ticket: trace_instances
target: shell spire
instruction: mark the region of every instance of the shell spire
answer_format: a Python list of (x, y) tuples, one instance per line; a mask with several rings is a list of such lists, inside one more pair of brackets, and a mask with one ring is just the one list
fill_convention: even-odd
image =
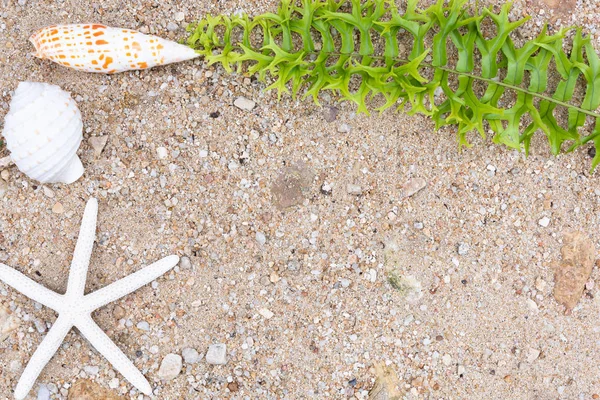
[(34, 55), (41, 59), (47, 59), (68, 67), (87, 72), (112, 74), (132, 70), (141, 70), (176, 62), (192, 59), (201, 56), (196, 51), (187, 46), (152, 35), (147, 35), (134, 30), (109, 27), (101, 24), (73, 24), (69, 25), (54, 25), (43, 28), (35, 32), (29, 39), (35, 48)]

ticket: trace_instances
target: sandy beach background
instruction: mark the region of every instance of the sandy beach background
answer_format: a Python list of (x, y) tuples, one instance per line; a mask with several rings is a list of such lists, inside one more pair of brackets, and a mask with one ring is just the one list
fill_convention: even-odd
[[(410, 399), (596, 399), (600, 394), (600, 299), (595, 268), (580, 303), (568, 316), (552, 296), (555, 269), (566, 232), (577, 230), (587, 233), (597, 248), (600, 213), (600, 174), (590, 175), (589, 147), (554, 158), (542, 138), (534, 139), (530, 158), (472, 135), (473, 149), (458, 151), (452, 127), (436, 132), (429, 118), (387, 111), (381, 115), (356, 115), (354, 106), (325, 94), (322, 107), (263, 91), (265, 84), (197, 61), (110, 76), (80, 73), (32, 57), (28, 37), (37, 28), (56, 23), (96, 22), (152, 33), (177, 40), (185, 38), (185, 25), (205, 15), (243, 10), (252, 15), (276, 10), (278, 1), (101, 1), (0, 0), (0, 120), (7, 113), (11, 95), (20, 80), (54, 83), (72, 94), (84, 117), (84, 139), (79, 154), (87, 172), (73, 185), (39, 185), (13, 167), (2, 170), (0, 184), (0, 260), (55, 291), (65, 291), (69, 266), (86, 200), (93, 196), (100, 200), (97, 236), (86, 291), (93, 291), (172, 253), (185, 258), (175, 270), (151, 284), (95, 313), (93, 318), (148, 378), (158, 399), (368, 399), (382, 364), (397, 374), (396, 391)], [(74, 330), (38, 379), (30, 398), (57, 399), (143, 398)], [(0, 398), (8, 400), (27, 362), (57, 316), (53, 312), (0, 284), (0, 307), (10, 311), (18, 324), (0, 344)], [(600, 5), (592, 1), (516, 1), (512, 17), (533, 16), (521, 32), (524, 37), (537, 33), (545, 20), (554, 26), (577, 24), (594, 34), (600, 20)], [(161, 379), (159, 368), (167, 354), (186, 355), (181, 372), (172, 380)], [(204, 357), (210, 345), (226, 344), (226, 365), (210, 365)], [(250, 112), (233, 105), (240, 95), (257, 103)], [(108, 137), (99, 156), (90, 141), (94, 137)], [(425, 188), (407, 197), (407, 185)]]

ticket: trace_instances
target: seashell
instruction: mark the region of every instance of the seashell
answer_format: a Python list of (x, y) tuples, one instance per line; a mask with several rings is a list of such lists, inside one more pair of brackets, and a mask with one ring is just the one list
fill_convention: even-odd
[(36, 48), (35, 56), (42, 59), (48, 59), (68, 67), (87, 72), (111, 74), (131, 70), (142, 70), (161, 65), (193, 59), (200, 56), (196, 51), (187, 46), (152, 35), (147, 35), (133, 30), (109, 27), (99, 24), (74, 24), (70, 25), (55, 25), (40, 29), (30, 37), (30, 41)]
[(80, 112), (75, 102), (68, 93), (57, 86), (44, 83), (30, 82), (21, 82), (18, 86), (11, 101), (9, 113), (6, 115), (3, 133), (7, 148), (11, 153), (11, 158), (20, 170), (31, 178), (43, 183), (71, 183), (77, 180), (85, 171), (76, 153), (81, 143), (83, 126)]

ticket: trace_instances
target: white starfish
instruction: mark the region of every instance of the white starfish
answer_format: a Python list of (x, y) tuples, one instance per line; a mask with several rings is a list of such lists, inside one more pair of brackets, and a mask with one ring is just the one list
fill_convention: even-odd
[(178, 256), (168, 256), (116, 282), (88, 295), (84, 295), (87, 272), (95, 238), (98, 204), (96, 199), (91, 198), (86, 206), (70, 270), (67, 291), (63, 296), (40, 285), (14, 269), (0, 263), (0, 280), (4, 282), (28, 297), (58, 312), (59, 316), (27, 365), (17, 385), (14, 395), (16, 399), (23, 399), (29, 392), (42, 370), (53, 356), (72, 327), (76, 327), (85, 338), (135, 387), (145, 394), (149, 395), (153, 392), (148, 381), (127, 357), (111, 340), (91, 318), (91, 312), (132, 292), (162, 275), (176, 265), (179, 260)]

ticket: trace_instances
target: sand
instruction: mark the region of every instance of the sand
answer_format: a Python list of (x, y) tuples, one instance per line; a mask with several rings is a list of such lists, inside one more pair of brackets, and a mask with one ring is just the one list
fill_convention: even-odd
[[(600, 190), (598, 174), (589, 175), (588, 147), (555, 158), (542, 138), (534, 139), (530, 158), (472, 135), (473, 149), (458, 151), (452, 126), (436, 132), (430, 119), (387, 111), (381, 115), (357, 115), (352, 104), (336, 102), (335, 96), (323, 96), (324, 107), (262, 92), (266, 84), (195, 61), (138, 72), (108, 76), (83, 74), (32, 57), (27, 39), (33, 30), (54, 23), (96, 22), (142, 30), (179, 40), (185, 36), (182, 26), (208, 13), (230, 13), (243, 9), (252, 15), (277, 9), (277, 1), (161, 2), (12, 1), (0, 0), (0, 118), (6, 114), (11, 95), (20, 80), (51, 82), (72, 93), (84, 117), (84, 140), (79, 153), (87, 172), (74, 185), (39, 185), (11, 166), (2, 171), (4, 193), (0, 207), (0, 260), (53, 290), (63, 292), (85, 202), (92, 195), (100, 200), (97, 237), (86, 290), (93, 291), (171, 253), (190, 258), (164, 277), (93, 314), (96, 321), (149, 379), (158, 399), (366, 399), (375, 382), (379, 363), (397, 373), (396, 389), (409, 399), (593, 399), (600, 393), (600, 340), (598, 271), (595, 267), (583, 297), (570, 314), (553, 298), (554, 270), (566, 231), (587, 232), (598, 249)], [(65, 399), (76, 382), (89, 378), (114, 395), (143, 399), (77, 332), (72, 331), (39, 378), (30, 398), (45, 390), (54, 399)], [(0, 399), (9, 398), (28, 360), (57, 316), (8, 287), (0, 284), (0, 306), (10, 309), (21, 322), (0, 345)], [(577, 22), (593, 33), (600, 19), (600, 7), (589, 0), (568, 8), (552, 0), (519, 2), (513, 16), (531, 15), (535, 18), (522, 30), (525, 37), (547, 19), (556, 27)], [(204, 356), (211, 344), (227, 345), (227, 364), (185, 363), (179, 376), (164, 382), (157, 376), (161, 361), (190, 347)], [(97, 157), (89, 138), (107, 135), (107, 145)], [(232, 105), (240, 95), (257, 102), (250, 112)], [(405, 196), (405, 185), (422, 179), (427, 186), (411, 196)], [(167, 29), (169, 22), (181, 25), (175, 32)], [(167, 157), (159, 158), (158, 147), (167, 149)]]

